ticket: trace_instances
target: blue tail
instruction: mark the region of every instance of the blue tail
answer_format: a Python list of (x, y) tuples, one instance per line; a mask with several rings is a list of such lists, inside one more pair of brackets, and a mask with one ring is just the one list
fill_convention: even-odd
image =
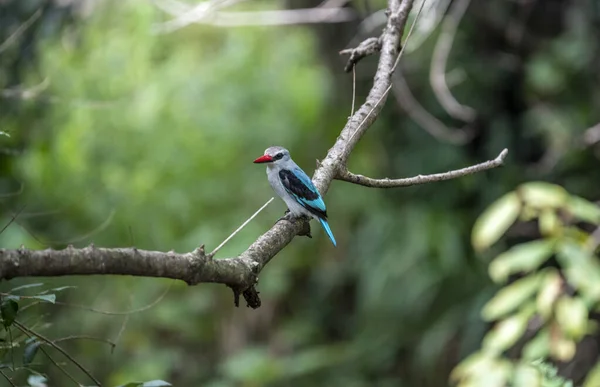
[(334, 246), (336, 246), (336, 241), (330, 228), (327, 221), (323, 219), (319, 218), (319, 220), (322, 226), (323, 227)]

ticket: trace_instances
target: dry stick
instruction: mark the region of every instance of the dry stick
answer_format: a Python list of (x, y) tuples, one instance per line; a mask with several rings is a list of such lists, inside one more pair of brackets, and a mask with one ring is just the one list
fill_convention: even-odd
[(92, 380), (97, 386), (101, 386), (101, 383), (82, 365), (68, 353), (63, 349), (52, 341), (48, 339), (40, 334), (30, 329), (23, 325), (19, 322), (15, 320), (14, 323), (20, 329), (29, 334), (35, 336), (52, 347), (60, 352), (66, 357), (74, 364)]
[(209, 254), (206, 257), (211, 258), (231, 239), (240, 231), (253, 219), (265, 208), (274, 200), (274, 197), (272, 197), (261, 207), (240, 226)]
[(472, 122), (475, 118), (476, 114), (475, 110), (470, 107), (461, 104), (455, 99), (450, 90), (446, 81), (446, 68), (449, 55), (461, 20), (469, 5), (470, 0), (459, 0), (452, 4), (449, 12), (441, 27), (442, 30), (434, 49), (430, 71), (430, 82), (436, 98), (449, 115), (465, 122)]
[(377, 188), (389, 188), (404, 187), (433, 182), (448, 180), (494, 168), (502, 165), (509, 150), (505, 149), (493, 160), (487, 161), (479, 164), (464, 168), (443, 173), (427, 175), (420, 175), (415, 177), (399, 179), (376, 179), (354, 174), (345, 169), (339, 172), (337, 179), (348, 182), (368, 187)]

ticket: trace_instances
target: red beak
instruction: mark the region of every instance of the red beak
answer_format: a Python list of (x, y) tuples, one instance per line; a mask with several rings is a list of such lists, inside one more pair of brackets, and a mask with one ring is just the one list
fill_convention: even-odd
[(267, 155), (264, 155), (254, 160), (254, 163), (263, 163), (272, 162), (273, 160), (271, 156)]

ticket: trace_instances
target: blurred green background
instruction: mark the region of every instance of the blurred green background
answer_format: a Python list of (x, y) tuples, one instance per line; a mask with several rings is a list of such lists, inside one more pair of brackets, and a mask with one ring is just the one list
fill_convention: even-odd
[[(117, 344), (113, 351), (106, 343), (77, 337), (60, 343), (108, 387), (138, 380), (164, 379), (176, 386), (445, 386), (453, 367), (479, 349), (490, 324), (481, 317), (481, 309), (500, 287), (487, 275), (490, 258), (511, 246), (541, 237), (526, 224), (514, 228), (492, 249), (477, 254), (471, 244), (471, 233), (477, 217), (498, 198), (529, 180), (552, 182), (591, 202), (600, 200), (600, 135), (592, 128), (600, 122), (600, 8), (595, 1), (472, 1), (460, 23), (448, 60), (447, 79), (457, 100), (477, 111), (476, 119), (466, 124), (446, 113), (432, 91), (428, 76), (433, 52), (441, 33), (440, 18), (458, 1), (430, 0), (399, 67), (416, 100), (445, 126), (442, 134), (414, 123), (399, 92), (391, 95), (380, 118), (365, 135), (350, 158), (349, 170), (374, 177), (405, 177), (455, 169), (496, 157), (503, 148), (510, 148), (505, 167), (451, 181), (382, 191), (334, 181), (325, 199), (338, 247), (333, 248), (323, 232), (313, 224), (313, 239), (297, 238), (260, 273), (261, 309), (233, 308), (231, 291), (224, 286), (205, 284), (193, 287), (167, 280), (120, 277), (17, 279), (0, 284), (5, 293), (19, 285), (42, 282), (41, 286), (23, 289), (22, 295), (67, 285), (75, 287), (54, 292), (61, 304), (37, 303), (19, 312), (20, 322), (52, 339), (74, 336), (102, 337)], [(271, 144), (288, 147), (297, 163), (310, 174), (335, 140), (351, 111), (352, 75), (343, 72), (345, 60), (336, 53), (380, 32), (377, 12), (386, 6), (382, 1), (355, 0), (342, 3), (356, 17), (348, 22), (305, 25), (216, 27), (208, 23), (191, 25), (165, 34), (155, 28), (171, 18), (153, 2), (142, 1), (0, 0), (0, 132), (0, 220), (3, 226), (19, 215), (0, 235), (2, 248), (85, 246), (91, 242), (104, 247), (136, 246), (143, 249), (188, 251), (204, 243), (210, 251), (273, 195), (262, 167), (251, 163)], [(3, 351), (2, 368), (16, 385), (25, 385), (32, 368), (46, 375), (52, 387), (74, 384), (40, 352), (27, 369), (8, 370), (12, 355), (20, 365), (27, 336), (12, 330), (19, 348)], [(590, 329), (571, 358), (553, 363), (564, 377), (582, 384), (599, 355), (600, 334)], [(234, 257), (271, 226), (286, 208), (276, 200), (218, 253), (218, 257)], [(360, 105), (371, 87), (377, 56), (363, 60), (356, 70), (356, 102)], [(231, 8), (240, 12), (317, 6), (314, 0), (246, 2)], [(93, 384), (72, 364), (56, 353), (56, 358), (83, 385)], [(468, 132), (467, 141), (452, 141), (464, 131)], [(597, 317), (590, 305), (591, 322)]]

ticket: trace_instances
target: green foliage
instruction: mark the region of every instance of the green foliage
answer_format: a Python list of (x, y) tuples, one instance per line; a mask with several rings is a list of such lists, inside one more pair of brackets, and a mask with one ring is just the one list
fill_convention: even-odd
[(19, 307), (18, 303), (12, 299), (3, 299), (0, 305), (0, 313), (2, 318), (2, 322), (3, 326), (7, 329), (11, 326), (15, 319), (17, 315)]
[[(504, 353), (522, 339), (529, 324), (536, 324), (535, 336), (528, 338), (523, 348), (523, 359), (551, 358), (561, 362), (569, 361), (575, 355), (576, 345), (592, 328), (593, 324), (589, 319), (590, 313), (600, 306), (600, 268), (594, 251), (596, 242), (594, 237), (581, 228), (581, 222), (591, 223), (594, 228), (600, 227), (600, 207), (579, 197), (571, 195), (560, 186), (539, 182), (531, 182), (519, 186), (515, 191), (505, 195), (482, 214), (473, 231), (473, 242), (476, 248), (486, 248), (497, 242), (508, 229), (508, 222), (496, 220), (495, 216), (507, 219), (501, 215), (502, 209), (510, 211), (516, 204), (507, 204), (518, 200), (520, 212), (516, 215), (523, 221), (536, 220), (541, 239), (519, 244), (494, 258), (489, 267), (489, 275), (496, 283), (506, 283), (508, 279), (518, 274), (519, 278), (507, 284), (483, 307), (482, 316), (486, 321), (495, 321), (494, 327), (486, 334), (481, 351), (461, 363), (455, 370), (453, 377), (459, 386), (487, 386), (479, 374), (494, 370), (498, 385), (505, 385), (514, 371), (515, 387), (530, 386), (533, 373), (528, 369), (512, 369), (503, 357)], [(572, 382), (565, 382), (556, 376), (556, 370), (541, 363), (536, 363), (544, 378), (543, 386), (571, 386)], [(538, 269), (552, 257), (556, 257), (558, 267), (548, 267)], [(566, 291), (566, 287), (573, 287), (575, 294)]]

